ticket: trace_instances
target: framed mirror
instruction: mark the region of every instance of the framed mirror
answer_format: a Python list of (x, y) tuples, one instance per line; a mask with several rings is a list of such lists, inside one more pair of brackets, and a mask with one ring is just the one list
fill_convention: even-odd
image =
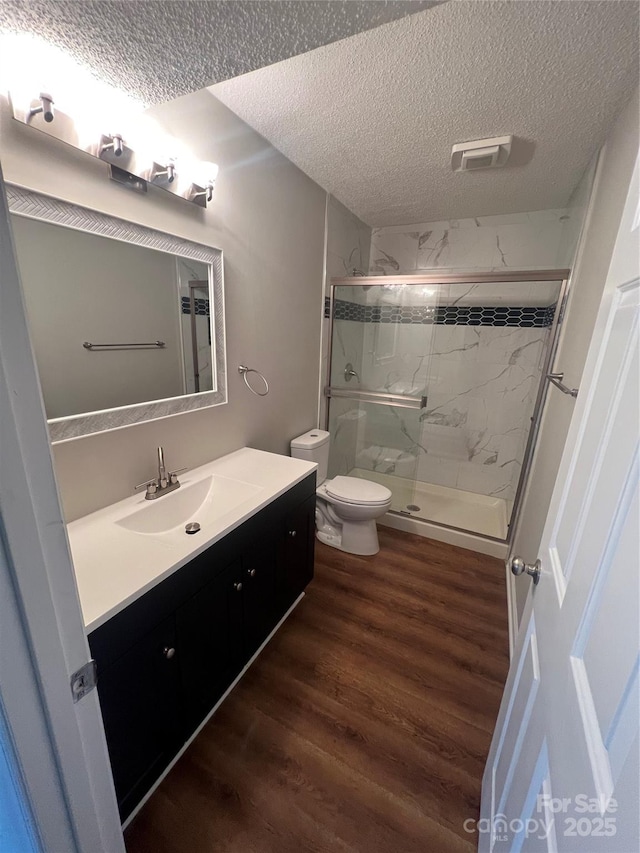
[(221, 251), (11, 185), (7, 189), (17, 260), (52, 442), (57, 442), (200, 408), (224, 404), (227, 400), (224, 316), (223, 264)]

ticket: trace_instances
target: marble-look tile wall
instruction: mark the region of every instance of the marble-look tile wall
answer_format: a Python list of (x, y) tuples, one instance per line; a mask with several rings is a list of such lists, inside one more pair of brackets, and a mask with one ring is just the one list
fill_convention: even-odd
[[(359, 376), (348, 386), (338, 372), (335, 355), (333, 384), (427, 398), (426, 408), (417, 410), (333, 400), (331, 409), (333, 434), (330, 475), (347, 473), (355, 466), (470, 492), (503, 498), (509, 513), (516, 492), (550, 328), (532, 327), (406, 322), (407, 306), (421, 306), (414, 316), (423, 317), (426, 304), (434, 299), (413, 287), (391, 289), (375, 287), (365, 293), (370, 305), (396, 304), (401, 322), (335, 321), (341, 352), (351, 353), (362, 345)], [(448, 304), (505, 305), (497, 285), (476, 285), (473, 290), (458, 285), (464, 296), (458, 298), (454, 288), (446, 288), (445, 300)], [(557, 299), (558, 284), (525, 285), (525, 299), (511, 297), (506, 304), (553, 305)], [(341, 289), (340, 298), (348, 299), (348, 294)]]
[[(325, 299), (329, 298), (331, 278), (351, 275), (355, 270), (362, 273), (366, 272), (370, 253), (371, 229), (334, 198), (329, 195), (327, 201), (326, 265)], [(334, 351), (334, 372), (349, 362), (353, 363), (355, 370), (359, 372), (361, 368), (363, 331), (362, 324), (345, 321), (345, 325), (336, 325)], [(320, 426), (324, 427), (327, 409), (326, 402), (322, 389), (328, 382), (328, 368), (330, 344), (329, 335), (329, 318), (325, 316), (322, 322), (321, 353), (321, 383), (318, 418)], [(352, 288), (348, 297), (352, 302), (362, 298), (357, 288)]]
[[(405, 313), (401, 323), (336, 320), (332, 383), (346, 385), (338, 370), (348, 355), (359, 375), (351, 387), (428, 397), (426, 409), (416, 410), (388, 407), (345, 400), (332, 401), (332, 432), (331, 476), (360, 467), (504, 499), (510, 513), (519, 479), (548, 337), (549, 328), (407, 322)], [(563, 209), (379, 228), (372, 231), (369, 274), (386, 276), (436, 270), (484, 272), (565, 268), (571, 266), (585, 210), (579, 204)], [(552, 306), (557, 299), (558, 285), (547, 283), (440, 288), (436, 296), (440, 305), (482, 306)], [(339, 293), (344, 300), (381, 305), (380, 287), (367, 292)], [(392, 303), (407, 305), (421, 304), (415, 287), (390, 297)], [(422, 303), (434, 297), (424, 291)]]
[[(421, 481), (502, 498), (510, 505), (515, 494), (540, 375), (541, 361), (549, 329), (507, 327), (394, 325), (402, 333), (402, 351), (393, 359), (381, 364), (375, 355), (375, 333), (382, 325), (365, 324), (364, 355), (362, 386), (417, 396), (427, 394), (427, 406), (422, 411), (369, 405), (366, 423), (361, 424), (360, 440), (355, 452), (357, 466), (415, 478)], [(340, 463), (349, 461), (348, 454), (342, 451)]]
[(432, 357), (432, 389), (426, 410), (420, 415), (422, 427), (417, 478), (423, 481), (502, 498), (510, 505), (515, 494), (540, 375), (541, 361), (548, 335), (548, 329), (482, 327), (438, 326), (436, 331)]
[(527, 212), (498, 216), (487, 216), (377, 228), (372, 233), (369, 271), (371, 275), (411, 274), (434, 270), (479, 271), (497, 271), (531, 269), (552, 269), (566, 267), (573, 257), (579, 231), (572, 219), (582, 219), (583, 211), (575, 208)]

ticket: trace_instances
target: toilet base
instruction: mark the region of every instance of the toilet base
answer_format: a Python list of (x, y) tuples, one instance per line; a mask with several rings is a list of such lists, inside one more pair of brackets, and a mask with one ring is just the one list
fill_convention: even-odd
[(361, 521), (356, 524), (343, 523), (341, 529), (327, 524), (324, 529), (317, 529), (316, 536), (318, 540), (329, 546), (351, 554), (363, 556), (373, 556), (380, 551), (376, 523), (374, 519), (368, 521)]

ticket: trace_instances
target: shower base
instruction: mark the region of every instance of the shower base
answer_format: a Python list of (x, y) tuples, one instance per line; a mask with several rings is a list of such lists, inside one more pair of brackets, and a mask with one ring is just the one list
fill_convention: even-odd
[(399, 477), (366, 469), (354, 468), (349, 472), (349, 476), (358, 477), (380, 483), (390, 489), (393, 495), (391, 509), (408, 517), (445, 525), (496, 539), (507, 539), (507, 503), (502, 499)]

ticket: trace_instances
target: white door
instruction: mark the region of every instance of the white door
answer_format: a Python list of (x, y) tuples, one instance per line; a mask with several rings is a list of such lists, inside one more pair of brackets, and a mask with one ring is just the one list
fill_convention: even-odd
[[(53, 853), (125, 853), (96, 691), (73, 703), (69, 677), (90, 658), (55, 480), (39, 383), (28, 333), (12, 243), (8, 211), (0, 169), (0, 708), (2, 719), (0, 751), (6, 739), (20, 766), (12, 781), (19, 800), (26, 796), (23, 833), (28, 825), (34, 848)], [(27, 846), (6, 847), (6, 826), (0, 826), (1, 853), (27, 850)]]
[(639, 516), (639, 371), (638, 332), (640, 295), (638, 169), (636, 164), (580, 389), (541, 544), (539, 581), (528, 598), (483, 780), (479, 850), (484, 851), (575, 851), (581, 853), (636, 853), (640, 848), (639, 807)]

